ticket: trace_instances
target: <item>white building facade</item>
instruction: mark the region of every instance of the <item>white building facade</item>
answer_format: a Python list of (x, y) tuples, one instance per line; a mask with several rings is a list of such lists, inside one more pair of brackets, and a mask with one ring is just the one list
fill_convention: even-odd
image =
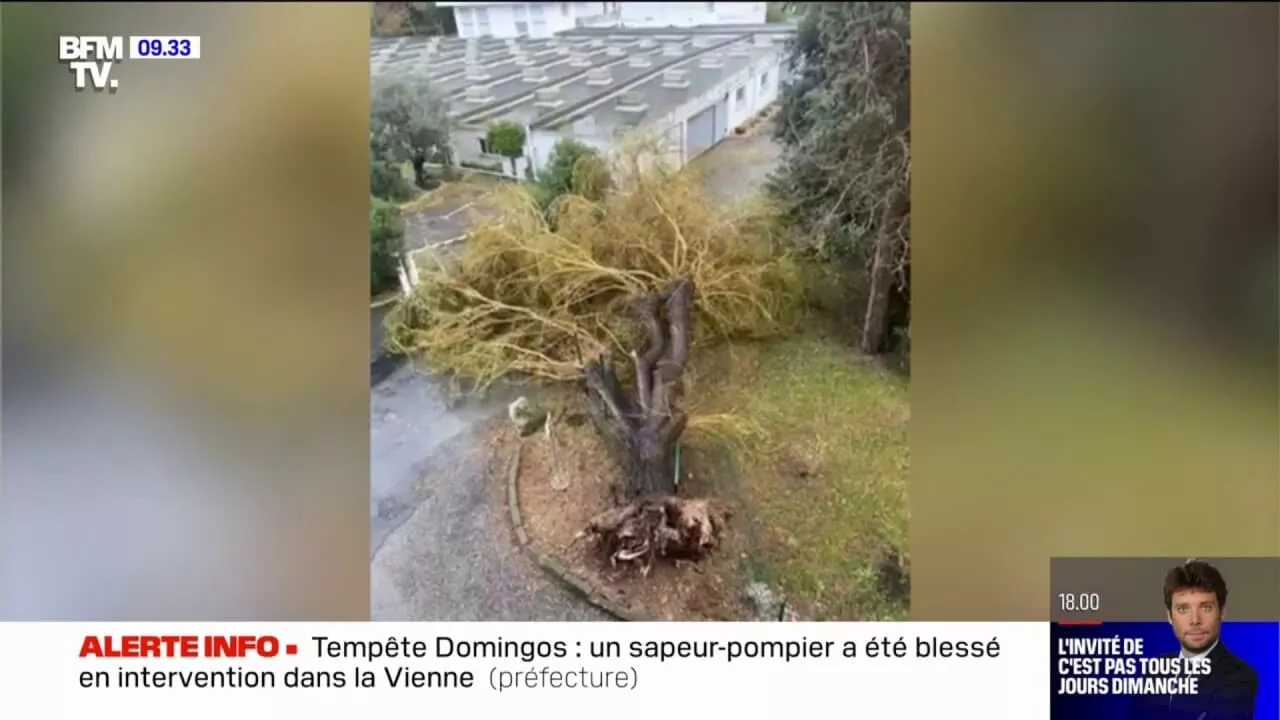
[(620, 10), (620, 23), (622, 27), (633, 28), (688, 27), (704, 25), (761, 24), (766, 22), (766, 2), (622, 2)]
[(492, 37), (497, 38), (509, 38), (522, 37), (541, 38), (549, 37), (559, 32), (576, 28), (616, 25), (621, 14), (619, 2), (437, 2), (438, 6), (452, 8), (460, 38)]
[(529, 37), (544, 38), (560, 32), (577, 28), (608, 27), (638, 28), (689, 27), (702, 25), (764, 24), (766, 17), (766, 2), (438, 2), (437, 6), (452, 8), (460, 38), (492, 37), (497, 38)]

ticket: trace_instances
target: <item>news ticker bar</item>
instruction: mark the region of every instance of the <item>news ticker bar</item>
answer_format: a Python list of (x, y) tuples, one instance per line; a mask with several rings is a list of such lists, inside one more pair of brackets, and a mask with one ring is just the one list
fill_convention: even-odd
[[(1198, 702), (1218, 665), (1214, 657), (1173, 662), (1165, 650), (1177, 645), (1167, 623), (1107, 624), (1104, 632), (1045, 623), (411, 623), (0, 624), (0, 691), (9, 703), (38, 702), (51, 718), (90, 712), (101, 718), (225, 717), (230, 712), (306, 711), (367, 713), (419, 708), (422, 698), (404, 691), (431, 692), (434, 712), (519, 711), (534, 717), (598, 711), (604, 693), (626, 693), (637, 702), (609, 704), (617, 718), (650, 718), (655, 704), (677, 703), (684, 712), (713, 712), (774, 720), (782, 714), (845, 707), (855, 691), (859, 709), (874, 717), (917, 712), (945, 718), (957, 707), (983, 707), (984, 716), (1070, 720), (1105, 717), (1108, 704), (1150, 697)], [(1225, 624), (1220, 641), (1260, 675), (1272, 671), (1280, 646), (1280, 623)], [(1275, 680), (1258, 684), (1252, 703), (1267, 714), (1279, 705)]]
[[(217, 717), (248, 711), (251, 716), (313, 710), (323, 715), (421, 709), (422, 698), (406, 691), (431, 692), (432, 713), (520, 712), (537, 718), (598, 712), (606, 693), (626, 693), (609, 711), (614, 718), (651, 718), (655, 704), (678, 703), (682, 712), (729, 713), (745, 718), (771, 718), (805, 709), (816, 711), (847, 701), (852, 682), (858, 686), (859, 707), (875, 716), (911, 710), (938, 715), (955, 702), (981, 702), (1001, 717), (1047, 718), (1048, 680), (1044, 670), (1050, 639), (1046, 623), (952, 624), (906, 623), (456, 623), (89, 624), (0, 624), (0, 690), (9, 704), (34, 701), (52, 718), (90, 711), (99, 718)], [(985, 696), (1006, 683), (1018, 689), (994, 699)], [(912, 692), (924, 681), (939, 693)]]

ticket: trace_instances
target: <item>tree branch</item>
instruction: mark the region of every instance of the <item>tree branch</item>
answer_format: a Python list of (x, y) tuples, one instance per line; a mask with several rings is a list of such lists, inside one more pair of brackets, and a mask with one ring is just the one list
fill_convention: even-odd
[(646, 295), (637, 304), (637, 313), (646, 333), (647, 341), (642, 356), (633, 351), (632, 356), (636, 372), (637, 398), (642, 413), (647, 416), (652, 412), (653, 365), (661, 357), (665, 346), (662, 328), (658, 315), (659, 298), (653, 295)]
[(589, 363), (585, 369), (586, 386), (595, 393), (613, 418), (624, 431), (634, 429), (633, 411), (607, 357), (601, 357)]

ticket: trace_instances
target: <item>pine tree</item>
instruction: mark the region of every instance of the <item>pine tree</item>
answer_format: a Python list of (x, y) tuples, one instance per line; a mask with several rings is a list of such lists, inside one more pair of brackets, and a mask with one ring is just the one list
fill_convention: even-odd
[(792, 79), (783, 89), (777, 136), (784, 148), (782, 161), (770, 187), (810, 252), (826, 260), (862, 263), (868, 276), (869, 298), (860, 315), (862, 349), (870, 354), (886, 350), (892, 317), (904, 314), (892, 307), (895, 297), (905, 303), (909, 247), (910, 116), (909, 95), (910, 61), (909, 4), (857, 2), (853, 3), (797, 3), (794, 9), (798, 14), (798, 30), (789, 55)]

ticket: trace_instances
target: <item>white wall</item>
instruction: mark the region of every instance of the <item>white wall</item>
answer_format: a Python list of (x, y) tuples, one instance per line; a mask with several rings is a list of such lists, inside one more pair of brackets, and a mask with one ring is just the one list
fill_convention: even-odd
[(478, 164), (489, 165), (506, 175), (521, 179), (525, 178), (524, 172), (530, 161), (529, 156), (531, 151), (530, 142), (526, 142), (525, 156), (515, 160), (515, 170), (513, 174), (511, 159), (495, 154), (487, 154), (482, 151), (480, 141), (487, 136), (488, 127), (463, 127), (452, 129), (451, 138), (455, 161), (460, 164), (464, 162)]
[(530, 139), (526, 147), (526, 154), (529, 162), (533, 163), (534, 171), (539, 172), (544, 168), (550, 157), (557, 142), (563, 138), (568, 138), (592, 147), (602, 154), (607, 153), (611, 145), (610, 139), (601, 137), (597, 134), (590, 134), (580, 131), (575, 133), (572, 128), (566, 127), (554, 131), (544, 130), (533, 130), (530, 134)]
[(463, 38), (485, 36), (504, 38), (523, 36), (534, 37), (548, 37), (562, 31), (574, 28), (578, 17), (597, 16), (603, 12), (606, 3), (594, 2), (526, 2), (490, 3), (478, 2), (440, 3), (440, 6), (452, 6), (459, 35)]
[(586, 27), (617, 27), (620, 23), (620, 3), (611, 1), (605, 2), (591, 1), (574, 3), (575, 26)]
[(485, 137), (486, 130), (482, 128), (456, 127), (451, 130), (451, 143), (453, 147), (453, 156), (455, 161), (459, 163), (463, 162), (491, 164), (503, 159), (487, 155), (482, 152), (478, 140)]
[(669, 126), (662, 134), (662, 147), (663, 153), (661, 157), (662, 162), (669, 167), (678, 168), (683, 165), (686, 151), (686, 125), (683, 121)]
[(767, 15), (767, 2), (717, 2), (715, 10), (716, 24), (765, 24)]
[(766, 17), (766, 3), (760, 2), (573, 2), (440, 2), (439, 6), (452, 8), (460, 38), (487, 36), (502, 38), (522, 36), (545, 37), (576, 27), (578, 19), (598, 20), (603, 16), (617, 16), (622, 27), (687, 27), (706, 24), (762, 24)]
[(530, 134), (526, 149), (526, 153), (536, 172), (544, 168), (556, 142), (560, 139), (561, 134), (540, 130), (534, 130)]
[(777, 99), (780, 88), (781, 64), (781, 55), (779, 58), (754, 65), (730, 80), (729, 115), (728, 131), (730, 133)]
[(623, 27), (686, 27), (705, 24), (723, 24), (764, 23), (766, 15), (766, 2), (623, 2), (620, 8)]

